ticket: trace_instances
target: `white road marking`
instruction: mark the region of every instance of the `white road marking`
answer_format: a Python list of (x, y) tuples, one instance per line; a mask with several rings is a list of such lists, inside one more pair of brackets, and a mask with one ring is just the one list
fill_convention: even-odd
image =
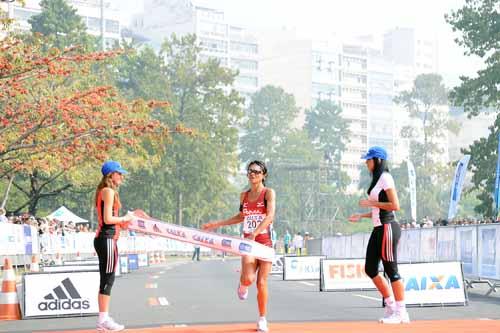
[(307, 286), (317, 286), (315, 284), (308, 282), (300, 281), (299, 283), (303, 284)]
[(381, 298), (377, 298), (368, 296), (355, 294), (354, 296), (367, 299), (376, 301), (380, 302), (382, 301)]
[(161, 306), (168, 306), (169, 304), (168, 300), (164, 297), (159, 297), (158, 300)]

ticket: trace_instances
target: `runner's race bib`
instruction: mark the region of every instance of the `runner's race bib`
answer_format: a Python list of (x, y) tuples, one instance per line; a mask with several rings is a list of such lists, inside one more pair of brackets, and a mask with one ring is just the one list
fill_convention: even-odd
[[(264, 220), (266, 216), (265, 214), (253, 214), (255, 215), (250, 215), (246, 216), (245, 215), (243, 232), (247, 234), (249, 234), (253, 233)], [(267, 230), (263, 230), (260, 234), (267, 234)]]

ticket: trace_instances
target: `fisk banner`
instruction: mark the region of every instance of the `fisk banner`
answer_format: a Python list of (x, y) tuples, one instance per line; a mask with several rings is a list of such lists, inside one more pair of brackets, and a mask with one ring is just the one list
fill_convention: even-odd
[(364, 270), (365, 263), (365, 259), (321, 259), (321, 276), (320, 291), (340, 291), (363, 290), (371, 290), (375, 289), (373, 282), (366, 274)]

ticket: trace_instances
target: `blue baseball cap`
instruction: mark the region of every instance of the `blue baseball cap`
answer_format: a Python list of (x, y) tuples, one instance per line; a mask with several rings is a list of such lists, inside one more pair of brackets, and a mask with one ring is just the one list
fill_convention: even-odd
[(386, 160), (388, 159), (388, 155), (386, 150), (382, 147), (378, 146), (374, 146), (370, 148), (369, 148), (368, 152), (361, 157), (361, 159), (368, 160), (375, 158)]
[(111, 161), (106, 161), (102, 166), (101, 171), (104, 177), (114, 172), (117, 172), (121, 174), (127, 174), (128, 172), (124, 169), (122, 167), (120, 163), (119, 162), (110, 160)]

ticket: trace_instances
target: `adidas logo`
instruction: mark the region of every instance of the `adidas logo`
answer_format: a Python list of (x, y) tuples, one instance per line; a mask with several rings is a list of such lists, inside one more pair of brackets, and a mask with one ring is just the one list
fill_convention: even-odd
[(38, 304), (38, 308), (40, 311), (63, 310), (86, 310), (90, 308), (90, 304), (88, 300), (83, 299), (69, 278), (67, 278), (62, 281), (60, 285), (53, 289), (53, 293), (50, 293), (45, 296), (43, 301)]

